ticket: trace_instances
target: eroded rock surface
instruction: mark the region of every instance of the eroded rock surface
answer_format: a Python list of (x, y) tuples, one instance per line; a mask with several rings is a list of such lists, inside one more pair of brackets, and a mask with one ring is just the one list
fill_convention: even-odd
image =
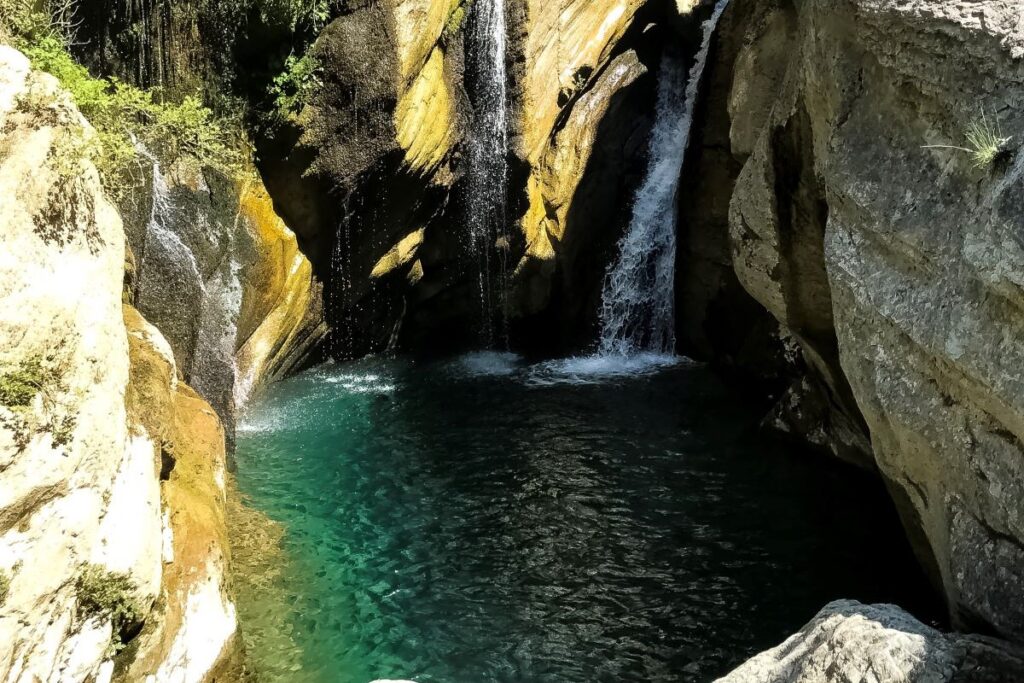
[[(799, 2), (735, 0), (723, 28), (737, 52), (718, 63), (732, 75), (716, 81), (727, 89), (730, 173), (719, 181), (728, 197), (729, 259), (742, 284), (798, 342), (812, 381), (801, 380), (821, 396), (812, 428), (825, 450), (879, 469), (885, 477), (920, 557), (949, 600), (956, 625), (1017, 640), (1024, 638), (1024, 490), (1024, 390), (1019, 369), (1024, 355), (1024, 252), (1019, 240), (1024, 227), (1024, 155), (1024, 24), (1019, 3), (995, 0), (989, 2), (857, 0)], [(969, 133), (979, 127), (1004, 140), (982, 164), (973, 158)], [(706, 230), (717, 229), (725, 216), (722, 202), (708, 206)], [(871, 437), (869, 451), (856, 432)]]
[[(316, 349), (326, 332), (322, 316), (322, 288), (314, 277), (310, 263), (298, 249), (295, 236), (276, 214), (256, 174), (228, 177), (184, 156), (165, 167), (143, 149), (139, 161), (150, 164), (149, 183), (123, 209), (126, 231), (134, 262), (128, 287), (128, 298), (167, 338), (185, 380), (216, 408), (231, 436), (236, 413), (248, 396), (271, 376), (301, 364)], [(262, 341), (254, 342), (249, 337), (260, 329)]]
[(866, 605), (851, 601), (837, 601), (827, 605), (804, 628), (777, 647), (757, 655), (716, 683), (862, 683), (866, 681), (916, 683), (994, 683), (1020, 680), (1024, 672), (1024, 652), (986, 638), (944, 634), (918, 621), (901, 609), (892, 605)]
[[(93, 131), (52, 77), (32, 71), (23, 54), (0, 45), (0, 294), (0, 569), (6, 588), (0, 601), (0, 678), (9, 681), (204, 681), (230, 657), (236, 628), (234, 610), (225, 587), (224, 434), (214, 410), (180, 380), (172, 348), (157, 329), (121, 301), (126, 248), (121, 218), (103, 193), (98, 175), (84, 150)], [(115, 630), (110, 611), (90, 601), (95, 591), (105, 591), (132, 608), (132, 619)]]

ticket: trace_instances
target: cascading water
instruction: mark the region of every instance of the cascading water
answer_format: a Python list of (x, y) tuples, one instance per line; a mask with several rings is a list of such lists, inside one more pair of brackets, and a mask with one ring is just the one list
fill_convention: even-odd
[(650, 142), (650, 164), (644, 183), (638, 191), (630, 225), (619, 245), (619, 255), (607, 274), (602, 297), (601, 328), (598, 356), (626, 356), (642, 353), (674, 354), (675, 350), (674, 291), (676, 245), (677, 197), (697, 99), (713, 36), (729, 0), (719, 0), (711, 17), (703, 24), (703, 40), (683, 90), (682, 67), (676, 58), (667, 55), (663, 60), (659, 76), (657, 118)]
[[(203, 287), (203, 279), (197, 260), (191, 250), (169, 226), (174, 210), (166, 180), (159, 161), (142, 143), (135, 141), (136, 152), (151, 164), (152, 180), (151, 210), (144, 235), (138, 261), (135, 294), (137, 299), (146, 287), (149, 270), (147, 262), (153, 249), (157, 249), (169, 255), (168, 261), (188, 267), (198, 284)], [(163, 296), (163, 292), (156, 295)]]
[[(238, 399), (244, 399), (248, 387), (235, 386), (238, 373), (234, 355), (243, 295), (241, 281), (242, 264), (238, 257), (237, 241), (246, 233), (239, 214), (231, 226), (191, 221), (186, 207), (176, 207), (165, 175), (157, 157), (140, 142), (135, 141), (136, 152), (151, 165), (152, 179), (151, 212), (137, 249), (138, 260), (135, 287), (135, 305), (150, 322), (167, 331), (172, 341), (188, 351), (179, 361), (180, 367), (190, 385), (223, 414)], [(169, 308), (166, 304), (171, 294), (186, 297), (190, 304), (186, 309)], [(210, 193), (203, 178), (199, 173), (196, 193)]]
[[(494, 346), (497, 325), (494, 318), (495, 310), (505, 310), (507, 265), (505, 261), (509, 236), (507, 232), (508, 132), (508, 101), (506, 64), (507, 32), (505, 0), (478, 0), (474, 5), (469, 34), (471, 63), (471, 79), (470, 85), (475, 113), (468, 155), (467, 223), (469, 230), (468, 247), (477, 267), (481, 315), (480, 341), (487, 347)], [(498, 264), (492, 262), (497, 248)], [(500, 280), (496, 283), (491, 279), (495, 274)]]

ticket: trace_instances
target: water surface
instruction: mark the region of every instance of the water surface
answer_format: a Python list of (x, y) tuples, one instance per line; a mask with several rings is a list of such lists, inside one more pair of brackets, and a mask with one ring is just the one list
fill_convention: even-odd
[(241, 550), (243, 566), (265, 565), (263, 575), (240, 577), (240, 613), (250, 655), (266, 681), (364, 683), (377, 678), (411, 678), (423, 683), (709, 681), (758, 650), (775, 644), (805, 623), (825, 602), (841, 597), (892, 602), (927, 612), (923, 586), (883, 491), (853, 470), (769, 442), (756, 432), (757, 416), (702, 367), (651, 356), (627, 367), (599, 359), (580, 359), (529, 367), (506, 354), (479, 354), (429, 366), (400, 359), (321, 367), (279, 384), (246, 415), (238, 434), (238, 483), (250, 504), (280, 524), (280, 552)]

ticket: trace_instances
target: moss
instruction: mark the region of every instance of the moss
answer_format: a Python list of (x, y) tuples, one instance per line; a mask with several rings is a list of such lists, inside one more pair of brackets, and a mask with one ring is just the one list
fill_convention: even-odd
[(96, 617), (110, 619), (113, 631), (111, 646), (114, 653), (122, 650), (129, 639), (131, 631), (139, 626), (143, 621), (144, 613), (137, 596), (138, 590), (134, 581), (125, 573), (112, 572), (98, 565), (90, 564), (83, 569), (76, 581), (76, 594), (78, 599), (77, 614), (79, 618), (87, 619)]
[(4, 605), (10, 593), (10, 589), (11, 579), (5, 571), (0, 570), (0, 608)]
[(475, 1), (476, 0), (461, 0), (449, 16), (441, 37), (441, 43), (446, 44), (456, 37), (462, 31), (466, 19)]
[(37, 393), (42, 390), (49, 377), (49, 373), (43, 368), (41, 359), (33, 358), (22, 362), (18, 367), (0, 374), (0, 404), (10, 408), (20, 408), (29, 406)]

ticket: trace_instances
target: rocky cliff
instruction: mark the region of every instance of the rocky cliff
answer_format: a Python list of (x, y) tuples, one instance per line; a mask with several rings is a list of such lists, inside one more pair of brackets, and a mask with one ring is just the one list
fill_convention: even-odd
[[(447, 350), (477, 343), (480, 312), (475, 256), (468, 252), (466, 226), (484, 208), (470, 203), (467, 167), (477, 95), (473, 90), (478, 17), (481, 3), (446, 0), (390, 0), (350, 9), (327, 26), (308, 54), (322, 66), (322, 87), (290, 121), (260, 146), (261, 169), (277, 208), (298, 233), (301, 245), (328, 286), (326, 307), (336, 333), (332, 349), (338, 356), (350, 356), (396, 344), (416, 350)], [(604, 269), (627, 221), (631, 195), (642, 175), (654, 101), (654, 81), (663, 42), (688, 26), (675, 6), (631, 0), (606, 2), (507, 2), (509, 91), (508, 211), (504, 222), (516, 227), (508, 240), (485, 246), (503, 267), (511, 297), (495, 316), (512, 318), (511, 332), (518, 345), (548, 352), (586, 346), (592, 339)]]
[(167, 168), (144, 148), (139, 160), (147, 167), (146, 184), (121, 206), (131, 257), (126, 296), (167, 338), (184, 379), (214, 406), (231, 435), (237, 410), (263, 382), (301, 365), (318, 347), (326, 333), (322, 312), (322, 289), (294, 235), (275, 212), (261, 181), (252, 169), (229, 176), (186, 156), (176, 158)]
[[(0, 679), (12, 681), (206, 681), (237, 668), (235, 609), (227, 590), (228, 547), (225, 516), (226, 435), (217, 411), (187, 383), (191, 380), (228, 418), (260, 384), (295, 366), (320, 337), (319, 294), (311, 268), (257, 180), (239, 183), (181, 159), (165, 175), (153, 158), (152, 198), (122, 215), (106, 195), (92, 160), (96, 134), (52, 76), (32, 70), (25, 56), (0, 45), (0, 271), (0, 589)], [(151, 314), (150, 322), (126, 300)]]
[[(749, 293), (797, 344), (805, 374), (795, 382), (773, 419), (785, 428), (810, 434), (824, 450), (882, 472), (921, 560), (947, 598), (955, 625), (1017, 641), (1024, 639), (1024, 512), (1022, 492), (1024, 393), (1018, 379), (1024, 318), (1021, 299), (1024, 159), (1018, 152), (1024, 118), (1024, 24), (1018, 3), (872, 0), (811, 1), (735, 0), (725, 20), (702, 118), (702, 135), (689, 171), (713, 179), (707, 193), (690, 197), (682, 282), (705, 304), (688, 309), (680, 325), (691, 348), (711, 347), (727, 328), (714, 322), (727, 314), (718, 304)], [(756, 325), (742, 330), (757, 340)]]

